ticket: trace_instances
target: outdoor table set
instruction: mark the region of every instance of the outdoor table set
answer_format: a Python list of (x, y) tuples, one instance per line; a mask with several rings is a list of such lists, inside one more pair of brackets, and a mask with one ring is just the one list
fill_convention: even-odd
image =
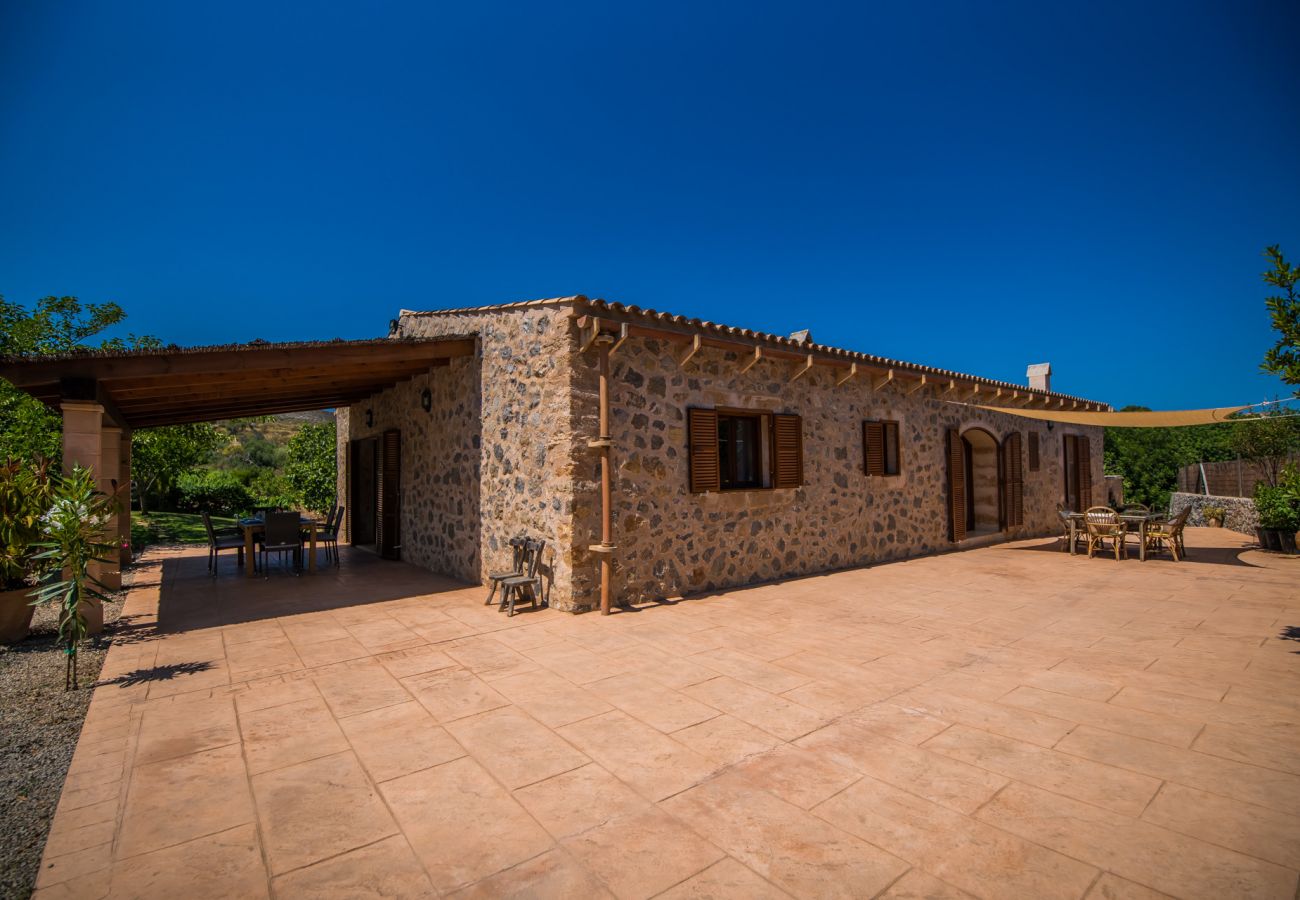
[(1175, 562), (1185, 556), (1182, 533), (1190, 510), (1184, 509), (1172, 519), (1160, 513), (1154, 513), (1139, 504), (1117, 511), (1108, 507), (1091, 507), (1085, 512), (1060, 510), (1059, 514), (1067, 530), (1064, 536), (1071, 555), (1076, 555), (1078, 538), (1085, 537), (1089, 558), (1109, 540), (1112, 544), (1116, 559), (1127, 554), (1126, 541), (1129, 534), (1137, 534), (1140, 560), (1145, 562), (1149, 548), (1168, 545)]
[[(224, 549), (236, 549), (246, 577), (252, 578), (260, 571), (265, 572), (268, 553), (277, 553), (283, 563), (286, 554), (292, 554), (295, 573), (302, 571), (304, 550), (306, 554), (306, 568), (308, 572), (316, 572), (318, 543), (324, 545), (327, 555), (331, 555), (337, 566), (339, 557), (337, 543), (344, 508), (335, 506), (324, 521), (290, 511), (267, 511), (237, 520), (237, 529), (219, 531), (214, 529), (207, 511), (202, 514), (209, 541), (209, 571), (215, 576), (219, 552)], [(259, 551), (262, 565), (257, 565)]]

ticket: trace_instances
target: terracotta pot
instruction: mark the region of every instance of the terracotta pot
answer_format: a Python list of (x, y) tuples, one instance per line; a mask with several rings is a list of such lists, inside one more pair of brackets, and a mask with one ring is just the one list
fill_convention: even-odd
[(23, 640), (29, 633), (35, 607), (30, 606), (30, 586), (19, 589), (0, 593), (0, 643), (13, 643)]
[(1208, 527), (1215, 528), (1221, 528), (1224, 522), (1220, 519), (1210, 518), (1212, 519), (1207, 519), (1207, 523)]

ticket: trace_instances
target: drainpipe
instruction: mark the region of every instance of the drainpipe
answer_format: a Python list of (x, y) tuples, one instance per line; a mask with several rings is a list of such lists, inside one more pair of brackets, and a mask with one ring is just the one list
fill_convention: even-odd
[(609, 424), (609, 400), (610, 354), (614, 339), (613, 335), (601, 332), (595, 339), (599, 356), (599, 438), (588, 445), (600, 450), (602, 520), (601, 525), (601, 543), (588, 548), (600, 555), (601, 579), (600, 601), (602, 615), (609, 615), (611, 607), (610, 587), (613, 550), (615, 546), (612, 542), (612, 506), (611, 485), (612, 481), (611, 460), (612, 441)]

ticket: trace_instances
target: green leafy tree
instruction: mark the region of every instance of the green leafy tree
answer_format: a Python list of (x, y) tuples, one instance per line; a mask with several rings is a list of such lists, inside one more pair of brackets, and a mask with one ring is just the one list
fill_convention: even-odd
[[(1265, 298), (1272, 325), (1279, 335), (1276, 345), (1267, 351), (1261, 367), (1263, 371), (1278, 376), (1288, 385), (1300, 385), (1300, 298), (1297, 294), (1297, 283), (1300, 279), (1300, 268), (1287, 262), (1278, 245), (1271, 245), (1263, 252), (1273, 267), (1262, 274), (1263, 281), (1282, 292)], [(1300, 397), (1300, 387), (1295, 394)]]
[(167, 498), (180, 475), (193, 471), (207, 461), (226, 439), (225, 435), (211, 424), (193, 423), (138, 430), (132, 434), (132, 471), (142, 512), (146, 511), (146, 497), (151, 493)]
[(1277, 487), (1286, 458), (1300, 448), (1300, 428), (1295, 417), (1279, 414), (1247, 419), (1235, 424), (1231, 440), (1232, 448), (1239, 457), (1257, 462), (1261, 467), (1265, 483), (1271, 487)]
[(301, 427), (288, 442), (288, 460), (286, 474), (301, 503), (306, 509), (317, 512), (326, 512), (330, 510), (336, 496), (336, 429), (333, 423), (310, 423)]
[[(0, 296), (0, 354), (22, 356), (66, 353), (91, 347), (90, 339), (123, 321), (126, 313), (116, 302), (85, 303), (71, 296), (39, 298), (31, 309)], [(57, 461), (62, 456), (61, 419), (57, 413), (4, 380), (0, 380), (0, 452), (24, 459), (48, 458)], [(97, 346), (101, 349), (122, 349), (159, 346), (158, 339), (146, 336), (129, 335), (101, 340)]]

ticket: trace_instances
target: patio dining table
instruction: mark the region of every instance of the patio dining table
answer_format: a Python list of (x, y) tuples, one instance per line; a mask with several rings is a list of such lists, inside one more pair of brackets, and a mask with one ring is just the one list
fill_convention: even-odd
[[(1145, 562), (1147, 546), (1146, 535), (1148, 523), (1164, 518), (1163, 514), (1153, 513), (1118, 513), (1117, 518), (1128, 526), (1136, 525), (1139, 538), (1139, 559)], [(1072, 512), (1068, 514), (1070, 522), (1069, 551), (1071, 555), (1076, 555), (1076, 536), (1084, 524), (1085, 514), (1080, 512)]]
[[(248, 562), (245, 566), (245, 576), (251, 578), (256, 576), (255, 566), (251, 563), (255, 558), (256, 535), (265, 530), (264, 519), (253, 517), (239, 520), (238, 524), (244, 536), (245, 548), (245, 557)], [(300, 523), (303, 529), (308, 532), (307, 572), (314, 572), (316, 568), (317, 535), (319, 530), (324, 527), (325, 523), (302, 516)]]

